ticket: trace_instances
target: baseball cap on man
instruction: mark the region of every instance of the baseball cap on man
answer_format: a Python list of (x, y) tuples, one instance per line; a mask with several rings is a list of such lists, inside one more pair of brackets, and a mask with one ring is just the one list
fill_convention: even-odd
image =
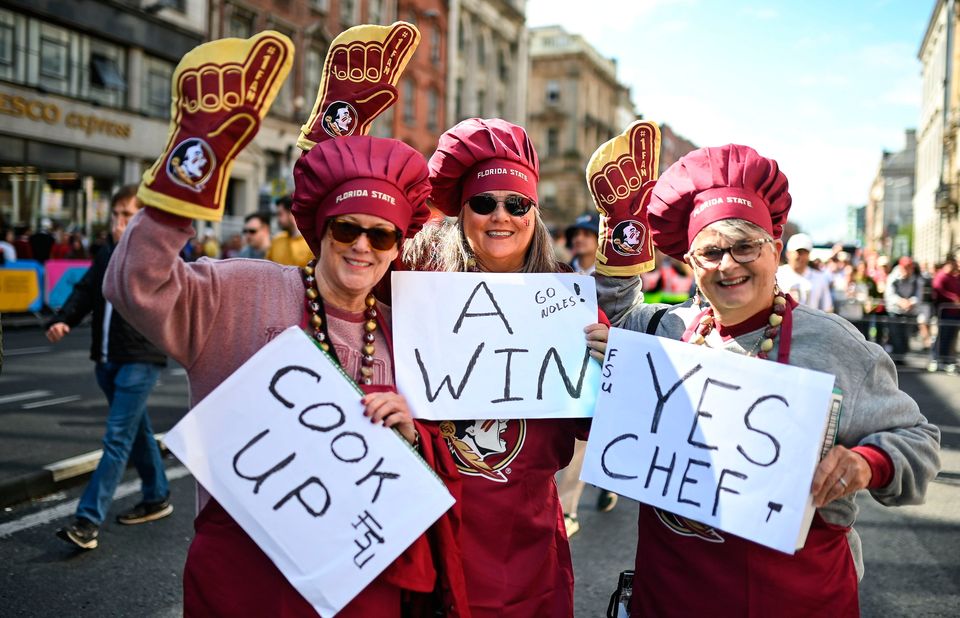
[(595, 213), (586, 213), (581, 215), (575, 219), (574, 223), (567, 227), (565, 231), (566, 244), (569, 247), (572, 242), (573, 236), (577, 230), (586, 230), (590, 232), (595, 236), (599, 237), (599, 214)]
[(814, 247), (813, 242), (810, 236), (804, 233), (796, 233), (790, 237), (787, 243), (786, 249), (788, 252), (804, 250), (810, 252)]
[(322, 237), (328, 219), (342, 214), (367, 214), (380, 217), (392, 223), (407, 237), (413, 236), (431, 215), (425, 201), (430, 189), (425, 158), (419, 152), (399, 140), (364, 136), (348, 136), (321, 142), (301, 156), (294, 168), (295, 188), (292, 211), (298, 228), (315, 255), (319, 255)]

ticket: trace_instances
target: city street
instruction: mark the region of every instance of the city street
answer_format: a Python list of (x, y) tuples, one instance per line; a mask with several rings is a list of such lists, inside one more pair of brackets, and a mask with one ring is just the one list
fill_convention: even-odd
[[(175, 510), (171, 517), (147, 525), (126, 527), (113, 523), (112, 516), (139, 500), (137, 476), (129, 471), (94, 552), (77, 553), (54, 536), (54, 531), (72, 516), (82, 485), (76, 485), (36, 500), (7, 506), (0, 515), (0, 606), (5, 616), (180, 616), (181, 572), (192, 531), (194, 484), (187, 471), (171, 457), (167, 461)], [(943, 472), (929, 490), (927, 505), (885, 510), (863, 494), (857, 527), (863, 539), (866, 569), (861, 591), (863, 616), (960, 616), (960, 377), (922, 372), (923, 359), (918, 356), (901, 372), (902, 387), (917, 399), (928, 418), (943, 428)], [(89, 327), (80, 327), (56, 347), (46, 341), (38, 327), (23, 327), (4, 330), (4, 367), (0, 382), (0, 478), (21, 475), (48, 464), (98, 449), (106, 405), (93, 379), (93, 365), (87, 358)], [(577, 616), (603, 616), (619, 570), (632, 567), (636, 540), (636, 505), (624, 500), (610, 513), (595, 512), (596, 491), (590, 487), (583, 497), (581, 511), (582, 531), (571, 540), (576, 573)], [(186, 410), (186, 381), (182, 368), (167, 367), (150, 401), (155, 432), (167, 431)]]

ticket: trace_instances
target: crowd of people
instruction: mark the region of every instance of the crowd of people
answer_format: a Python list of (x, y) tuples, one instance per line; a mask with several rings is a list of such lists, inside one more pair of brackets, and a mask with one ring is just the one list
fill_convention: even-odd
[[(174, 81), (175, 117), (168, 146), (137, 191), (144, 207), (126, 224), (103, 274), (103, 301), (188, 372), (191, 404), (199, 402), (282, 330), (299, 325), (363, 391), (364, 414), (416, 449), (456, 499), (454, 506), (336, 615), (340, 616), (524, 618), (573, 616), (573, 570), (568, 539), (576, 498), (565, 504), (555, 480), (590, 434), (591, 419), (494, 419), (427, 421), (416, 418), (395, 384), (391, 308), (380, 284), (392, 268), (441, 273), (593, 273), (598, 289), (598, 320), (577, 334), (594, 360), (604, 360), (609, 325), (835, 375), (844, 409), (814, 473), (810, 494), (817, 509), (805, 546), (792, 556), (643, 504), (640, 508), (631, 615), (858, 615), (858, 584), (862, 569), (855, 497), (863, 489), (884, 506), (919, 503), (939, 468), (939, 432), (897, 385), (896, 370), (887, 353), (839, 316), (797, 302), (778, 280), (783, 228), (792, 205), (787, 179), (775, 161), (739, 144), (697, 150), (683, 157), (655, 181), (660, 139), (657, 125), (642, 121), (598, 149), (587, 170), (600, 177), (627, 157), (645, 182), (612, 187), (603, 195), (591, 184), (599, 214), (582, 216), (563, 232), (571, 258), (560, 260), (538, 204), (539, 159), (525, 129), (501, 119), (467, 119), (444, 131), (430, 160), (400, 141), (362, 134), (384, 105), (364, 106), (372, 91), (389, 92), (413, 50), (399, 45), (390, 57), (397, 70), (340, 82), (340, 46), (368, 47), (418, 36), (410, 24), (353, 27), (333, 41), (317, 104), (301, 135), (293, 196), (276, 211), (282, 232), (266, 247), (265, 217), (249, 216), (243, 230), (252, 259), (190, 261), (181, 254), (195, 234), (192, 221), (222, 218), (224, 194), (215, 191), (238, 153), (253, 136), (290, 68), (293, 44), (281, 34), (263, 31), (241, 45), (236, 39), (207, 43), (186, 55), (177, 69), (219, 70), (247, 62), (259, 68), (250, 86), (256, 103), (214, 114), (181, 104), (190, 82)], [(198, 486), (199, 508), (184, 573), (184, 615), (315, 615), (315, 611), (217, 499)], [(198, 190), (163, 169), (182, 145), (201, 143), (216, 153), (219, 167), (202, 170), (210, 182)], [(470, 447), (475, 435), (495, 430), (499, 449), (511, 451), (510, 476), (494, 481), (480, 470), (487, 453)], [(79, 547), (94, 548), (102, 513), (82, 509), (60, 536)], [(168, 515), (166, 497), (144, 484), (144, 503), (128, 524)], [(691, 301), (678, 305), (650, 302), (643, 288), (673, 295), (694, 287)], [(253, 124), (241, 140), (219, 140), (219, 128), (240, 117)], [(427, 202), (443, 215), (431, 217)]]
[(837, 244), (823, 257), (813, 258), (814, 247), (809, 235), (798, 233), (790, 237), (786, 245), (786, 263), (778, 268), (777, 278), (780, 286), (801, 303), (828, 312), (835, 312), (855, 325), (865, 338), (880, 344), (899, 365), (911, 350), (930, 352), (927, 370), (957, 373), (956, 335), (960, 316), (960, 277), (955, 256), (949, 254), (941, 264), (919, 264), (910, 256), (906, 255), (892, 261), (872, 250), (853, 249), (849, 251)]

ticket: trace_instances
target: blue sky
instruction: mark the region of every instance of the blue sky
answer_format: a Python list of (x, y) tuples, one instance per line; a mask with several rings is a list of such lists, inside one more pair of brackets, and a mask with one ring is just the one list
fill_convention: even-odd
[(528, 0), (527, 26), (557, 24), (582, 35), (603, 54), (618, 59), (620, 80), (631, 86), (634, 103), (645, 118), (670, 125), (679, 133), (701, 146), (738, 142), (777, 160), (789, 179), (794, 200), (791, 219), (818, 241), (840, 240), (846, 231), (847, 206), (864, 204), (883, 151), (903, 149), (905, 129), (918, 126), (921, 93), (920, 66), (917, 55), (935, 0), (876, 0), (768, 2), (739, 0), (604, 0), (588, 4), (563, 0)]

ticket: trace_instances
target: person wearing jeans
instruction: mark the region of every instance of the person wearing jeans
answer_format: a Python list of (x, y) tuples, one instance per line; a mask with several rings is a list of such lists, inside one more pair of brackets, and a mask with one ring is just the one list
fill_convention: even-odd
[[(102, 249), (85, 275), (77, 284), (61, 310), (48, 326), (47, 338), (56, 344), (89, 314), (93, 314), (91, 357), (96, 363), (96, 378), (110, 405), (101, 459), (80, 500), (73, 523), (57, 531), (59, 537), (81, 549), (95, 549), (98, 545), (99, 529), (105, 519), (117, 487), (124, 474), (128, 461), (133, 463), (142, 481), (143, 500), (132, 509), (119, 515), (116, 521), (126, 525), (143, 523), (169, 516), (174, 509), (169, 501), (169, 491), (160, 451), (147, 413), (146, 402), (167, 357), (122, 318), (105, 299), (102, 293), (103, 280), (113, 249), (113, 245)], [(129, 220), (141, 208), (136, 193), (137, 185), (122, 188), (113, 199), (111, 225), (114, 245), (119, 241)]]
[(159, 448), (155, 439), (146, 407), (147, 399), (159, 376), (161, 366), (149, 363), (116, 363), (107, 361), (96, 364), (96, 378), (110, 405), (102, 457), (80, 500), (76, 515), (98, 524), (104, 520), (111, 504), (115, 490), (123, 476), (128, 460), (134, 465), (141, 479), (144, 503), (162, 503), (167, 499), (169, 491)]

